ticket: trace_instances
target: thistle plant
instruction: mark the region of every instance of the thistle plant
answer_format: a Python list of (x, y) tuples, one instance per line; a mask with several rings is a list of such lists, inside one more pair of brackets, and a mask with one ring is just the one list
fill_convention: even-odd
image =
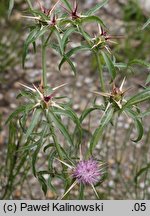
[[(36, 50), (36, 42), (40, 40), (42, 63), (42, 71), (41, 78), (38, 85), (22, 83), (20, 85), (20, 92), (17, 98), (23, 98), (24, 104), (19, 106), (9, 117), (7, 121), (10, 125), (14, 124), (20, 128), (20, 132), (18, 141), (19, 145), (15, 151), (25, 156), (31, 161), (28, 166), (32, 168), (33, 174), (40, 184), (45, 195), (48, 189), (52, 190), (57, 197), (61, 197), (59, 190), (54, 186), (52, 181), (54, 177), (61, 179), (62, 185), (64, 192), (63, 199), (70, 198), (70, 191), (76, 185), (80, 185), (79, 195), (79, 199), (83, 199), (85, 185), (91, 185), (96, 195), (96, 199), (100, 197), (99, 188), (103, 187), (102, 182), (106, 179), (107, 165), (107, 161), (97, 161), (95, 155), (95, 150), (102, 138), (104, 131), (108, 126), (113, 125), (117, 122), (120, 115), (129, 116), (135, 124), (137, 131), (137, 137), (132, 142), (138, 142), (143, 137), (142, 112), (138, 105), (143, 102), (150, 99), (150, 90), (148, 87), (143, 89), (140, 93), (133, 95), (129, 98), (124, 95), (128, 89), (124, 89), (125, 77), (120, 86), (116, 82), (119, 73), (122, 68), (131, 68), (134, 62), (129, 64), (120, 62), (116, 62), (115, 56), (111, 50), (111, 43), (115, 44), (117, 39), (124, 38), (121, 36), (112, 36), (107, 33), (108, 29), (100, 17), (94, 14), (109, 2), (104, 0), (99, 3), (93, 8), (85, 12), (78, 11), (78, 1), (58, 0), (55, 4), (47, 9), (44, 5), (44, 1), (37, 0), (34, 3), (38, 5), (40, 9), (36, 10), (29, 0), (27, 0), (29, 7), (27, 14), (23, 14), (22, 18), (30, 21), (29, 32), (24, 44), (23, 51), (22, 65), (25, 68), (26, 57), (29, 52), (29, 46), (33, 45), (34, 50)], [(47, 61), (47, 50), (51, 49), (58, 53), (60, 60), (58, 67), (60, 71), (64, 63), (68, 63), (75, 76), (78, 76), (77, 68), (72, 60), (72, 55), (82, 52), (90, 51), (95, 57), (97, 64), (97, 69), (101, 92), (95, 91), (93, 95), (97, 94), (103, 98), (103, 104), (98, 104), (94, 103), (92, 107), (87, 107), (79, 117), (72, 108), (71, 99), (60, 94), (57, 96), (61, 88), (65, 88), (66, 84), (54, 87), (52, 82), (48, 85), (46, 59)], [(103, 114), (99, 118), (99, 125), (93, 132), (88, 144), (84, 145), (84, 149), (85, 155), (84, 159), (79, 157), (80, 151), (83, 147), (84, 139), (82, 122), (95, 110), (99, 111)], [(25, 160), (19, 161), (18, 154), (16, 154), (16, 159), (14, 162), (13, 170), (11, 170), (11, 179), (8, 178), (6, 188), (14, 185), (11, 181), (16, 175), (15, 167), (17, 167), (17, 174), (25, 164)], [(39, 158), (38, 156), (41, 151), (48, 163), (44, 170), (40, 170), (37, 166)], [(73, 40), (71, 36), (75, 33), (83, 38), (76, 47), (70, 48), (69, 44)], [(89, 25), (94, 22), (98, 33), (94, 37), (86, 30), (85, 26)], [(104, 75), (104, 68), (109, 72), (110, 84), (113, 89), (109, 92), (106, 88), (106, 81)], [(65, 124), (64, 117), (68, 118), (71, 123), (71, 127)], [(8, 198), (10, 195), (6, 189), (3, 198)], [(46, 173), (48, 176), (48, 180), (43, 177)], [(59, 166), (55, 165), (59, 162)]]

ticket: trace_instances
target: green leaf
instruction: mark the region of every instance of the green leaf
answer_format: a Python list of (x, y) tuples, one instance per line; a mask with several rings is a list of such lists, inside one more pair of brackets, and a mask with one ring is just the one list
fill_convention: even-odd
[(92, 8), (85, 13), (85, 15), (89, 15), (87, 16), (95, 14), (98, 10), (108, 3), (108, 0), (105, 0), (100, 3), (96, 4), (96, 6)]
[(132, 97), (126, 102), (122, 108), (123, 110), (128, 107), (132, 106), (147, 100), (150, 99), (150, 89), (146, 89), (141, 92)]
[[(29, 90), (21, 90), (19, 94), (18, 94), (16, 98), (19, 99), (20, 97), (24, 97), (28, 99), (32, 102), (35, 102), (35, 93)], [(33, 107), (35, 104), (36, 103), (33, 103)], [(27, 105), (28, 105), (28, 104), (27, 103)]]
[(35, 140), (31, 141), (34, 143), (26, 145), (24, 145), (21, 147), (20, 148), (18, 151), (32, 150), (34, 148), (39, 144), (40, 140), (39, 140), (35, 142), (34, 142), (32, 141), (34, 141)]
[(113, 81), (115, 79), (116, 75), (116, 71), (113, 63), (111, 59), (108, 54), (104, 53), (106, 52), (101, 51), (102, 55), (107, 67), (111, 77), (112, 77)]
[(47, 18), (49, 17), (44, 13), (39, 10), (37, 10), (29, 9), (29, 13), (33, 15), (34, 16), (38, 16), (41, 20), (41, 21), (45, 22), (46, 25), (48, 20), (49, 21), (51, 21)]
[(10, 173), (12, 168), (12, 167), (14, 163), (14, 155), (16, 151), (16, 144), (15, 144), (17, 136), (17, 125), (15, 121), (10, 121), (9, 126), (9, 133), (8, 140), (7, 151), (6, 166), (10, 169)]
[(11, 120), (17, 116), (19, 116), (17, 115), (23, 112), (27, 113), (28, 112), (33, 108), (34, 104), (25, 104), (27, 105), (18, 106), (20, 107), (16, 109), (8, 118), (5, 123), (6, 124), (11, 121)]
[(11, 15), (14, 5), (14, 0), (9, 0), (9, 4), (8, 15), (9, 17)]
[(90, 108), (86, 109), (83, 111), (81, 116), (80, 117), (80, 122), (82, 123), (84, 119), (85, 119), (88, 114), (95, 110), (99, 110), (99, 108), (97, 107), (92, 107), (94, 108)]
[(33, 8), (30, 0), (26, 0), (30, 9), (32, 10)]
[(52, 147), (54, 147), (54, 143), (49, 143), (51, 144), (46, 145), (43, 150), (45, 153), (46, 151), (46, 150)]
[(38, 180), (42, 187), (42, 189), (45, 195), (46, 195), (47, 191), (47, 186), (46, 181), (42, 175), (38, 175)]
[(92, 45), (91, 43), (91, 39), (92, 39), (90, 35), (80, 26), (79, 27), (79, 31), (80, 33), (88, 43)]
[(137, 128), (138, 137), (136, 139), (132, 139), (133, 142), (137, 142), (141, 140), (142, 139), (144, 130), (143, 131), (142, 121), (141, 123), (138, 119), (134, 119), (136, 128)]
[(41, 148), (42, 143), (40, 139), (37, 143), (36, 141), (37, 148), (36, 146), (36, 149), (33, 154), (32, 157), (32, 168), (33, 174), (36, 178), (36, 167), (37, 157), (39, 152)]
[(26, 151), (24, 151), (20, 158), (19, 164), (18, 164), (16, 168), (16, 172), (14, 174), (14, 178), (17, 178), (20, 171), (22, 169), (24, 164), (27, 163), (28, 152)]
[(132, 139), (133, 142), (137, 142), (141, 140), (143, 136), (143, 131), (144, 133), (142, 123), (140, 120), (139, 118), (138, 120), (138, 113), (130, 109), (126, 109), (125, 111), (133, 120), (135, 124), (137, 131), (138, 137), (136, 139)]
[(128, 65), (125, 63), (120, 62), (122, 63), (114, 63), (113, 61), (114, 67), (117, 67), (118, 69), (123, 68), (128, 68)]
[[(85, 50), (89, 50), (90, 48), (87, 46), (80, 46), (73, 48), (65, 54), (69, 59), (72, 55), (77, 53), (78, 52)], [(60, 69), (61, 67), (66, 60), (67, 59), (63, 57), (59, 65), (60, 65)]]
[(54, 123), (55, 125), (61, 132), (64, 136), (68, 142), (69, 144), (73, 145), (73, 142), (71, 137), (69, 133), (68, 132), (68, 131), (61, 121), (54, 113), (54, 111), (53, 113), (50, 109), (48, 114)]
[(44, 126), (43, 131), (42, 129), (42, 134), (40, 138), (36, 143), (35, 141), (36, 145), (36, 148), (33, 154), (32, 155), (32, 168), (34, 176), (36, 177), (37, 171), (36, 173), (36, 168), (38, 153), (40, 152), (42, 144), (43, 146), (44, 144), (44, 143), (43, 139), (45, 135), (47, 130), (47, 126)]
[(62, 4), (63, 2), (67, 9), (69, 9), (71, 11), (72, 11), (72, 7), (70, 3), (68, 2), (70, 1), (65, 0), (61, 0)]
[(60, 56), (62, 55), (59, 45), (55, 44), (56, 43), (52, 43), (51, 42), (50, 47), (56, 51)]
[(92, 137), (90, 144), (90, 152), (92, 153), (93, 150), (99, 141), (99, 140), (101, 137), (104, 129), (109, 123), (112, 119), (114, 111), (114, 109), (113, 108), (109, 108), (106, 112), (105, 111), (100, 121), (100, 125), (99, 126), (95, 131)]
[(68, 107), (64, 107), (64, 110), (58, 109), (54, 110), (53, 112), (57, 114), (58, 115), (63, 115), (67, 116), (76, 124), (76, 128), (78, 131), (78, 142), (81, 143), (82, 135), (82, 130), (79, 119), (78, 118), (76, 114), (72, 109)]
[(143, 24), (142, 30), (144, 30), (150, 23), (150, 17), (144, 25)]
[(146, 84), (145, 82), (146, 85), (150, 83), (150, 74), (149, 74), (146, 80)]
[(144, 66), (150, 68), (150, 63), (147, 62), (143, 60), (139, 59), (134, 59), (128, 63), (129, 66), (134, 65), (139, 65)]
[(31, 119), (31, 121), (26, 133), (25, 137), (26, 139), (30, 136), (34, 129), (37, 124), (40, 120), (39, 118), (42, 110), (40, 109), (36, 109), (33, 114), (33, 115)]
[(148, 171), (150, 168), (150, 163), (148, 163), (146, 167), (140, 169), (136, 175), (134, 179), (135, 183), (137, 184), (138, 179), (143, 173)]
[(69, 37), (73, 32), (76, 32), (76, 28), (75, 27), (71, 27), (67, 29), (64, 34), (62, 38), (62, 42), (61, 40), (63, 50), (64, 52), (66, 44)]
[(34, 42), (35, 42), (36, 39), (39, 38), (44, 34), (45, 34), (48, 29), (48, 26), (43, 27), (42, 25), (42, 27), (36, 26), (30, 33), (27, 38), (24, 44), (23, 51), (22, 64), (24, 68), (24, 66), (26, 57), (28, 50), (29, 45)]
[(53, 186), (52, 180), (53, 180), (51, 176), (49, 176), (48, 180), (47, 185), (50, 190), (56, 194), (57, 194), (57, 189), (56, 191), (55, 186)]
[[(76, 69), (74, 65), (70, 59), (64, 54), (63, 57), (69, 64), (71, 68), (74, 73), (75, 77), (76, 75)], [(61, 70), (62, 63), (60, 62), (59, 66), (59, 70)]]
[(61, 29), (63, 25), (65, 25), (69, 24), (74, 26), (74, 21), (66, 18), (61, 20), (60, 19), (59, 26)]
[[(57, 157), (57, 151), (55, 150), (51, 150), (51, 151), (48, 157), (48, 170), (51, 172), (53, 172), (54, 167), (53, 164), (54, 159)], [(53, 147), (53, 149), (54, 149), (54, 148)]]
[(56, 37), (58, 41), (59, 46), (61, 53), (62, 56), (64, 52), (63, 47), (62, 40), (60, 34), (56, 28), (54, 32)]
[(98, 23), (102, 26), (105, 27), (105, 25), (101, 19), (99, 17), (95, 16), (87, 16), (89, 17), (85, 17), (81, 18), (80, 22), (83, 23), (87, 23), (94, 22)]
[(142, 118), (146, 116), (149, 116), (150, 114), (150, 107), (149, 109), (142, 113), (141, 113), (137, 116), (138, 118)]

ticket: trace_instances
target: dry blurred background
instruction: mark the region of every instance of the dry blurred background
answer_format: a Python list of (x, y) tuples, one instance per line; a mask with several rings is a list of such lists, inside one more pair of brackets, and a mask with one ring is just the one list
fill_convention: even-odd
[[(14, 8), (8, 19), (8, 9), (9, 1), (5, 0), (1, 0), (0, 3), (0, 165), (0, 198), (6, 183), (4, 165), (6, 151), (6, 147), (8, 140), (8, 129), (4, 122), (11, 112), (18, 107), (18, 102), (16, 98), (20, 88), (18, 82), (29, 84), (34, 83), (39, 83), (41, 71), (41, 64), (40, 47), (35, 55), (31, 47), (30, 53), (27, 58), (25, 69), (22, 69), (21, 62), (21, 58), (23, 43), (27, 35), (27, 21), (20, 16), (28, 7), (25, 0), (16, 0)], [(142, 140), (137, 145), (130, 141), (129, 133), (133, 138), (136, 133), (130, 120), (125, 118), (121, 117), (114, 131), (110, 126), (105, 133), (101, 145), (104, 145), (103, 152), (98, 145), (96, 153), (97, 157), (108, 161), (109, 165), (109, 172), (108, 179), (104, 182), (103, 186), (100, 190), (103, 199), (137, 199), (150, 198), (150, 177), (147, 179), (148, 173), (139, 177), (138, 181), (138, 186), (135, 184), (134, 179), (136, 172), (150, 163), (150, 129), (148, 116), (144, 120), (145, 130), (145, 134)], [(135, 58), (150, 61), (150, 46), (149, 27), (141, 32), (141, 28), (149, 17), (150, 11), (150, 0), (110, 0), (108, 5), (101, 9), (97, 14), (103, 19), (107, 26), (111, 35), (123, 35), (124, 39), (119, 39), (117, 45), (113, 45), (112, 49), (115, 54), (117, 61), (127, 62)], [(89, 52), (81, 53), (73, 58), (74, 62), (76, 63), (78, 75), (75, 79), (68, 65), (64, 66), (60, 73), (57, 66), (60, 59), (55, 52), (48, 52), (47, 57), (47, 62), (49, 82), (52, 87), (68, 82), (70, 84), (64, 88), (63, 93), (69, 97), (74, 99), (73, 108), (79, 115), (91, 102), (93, 97), (92, 90), (100, 90), (98, 78), (95, 66), (95, 60)], [(26, 177), (22, 182), (18, 181), (15, 185), (13, 192), (10, 198), (17, 199), (40, 199), (45, 198), (36, 180), (29, 171)], [(121, 70), (117, 80), (119, 83), (126, 74), (127, 80), (126, 86), (132, 86), (133, 90), (129, 94), (139, 91), (145, 83), (146, 78), (149, 72), (147, 68), (138, 66), (132, 71)], [(98, 125), (97, 117), (93, 113), (88, 120), (84, 122), (83, 126), (85, 130), (85, 141), (89, 139), (91, 130)], [(79, 2), (79, 11), (85, 10), (90, 8), (98, 2), (98, 0), (83, 0)], [(93, 35), (98, 31), (92, 24), (89, 30)], [(53, 199), (54, 197), (52, 192), (48, 191), (46, 198)], [(56, 1), (42, 0), (48, 6)], [(87, 190), (87, 199), (92, 197), (92, 192)], [(37, 0), (32, 0), (34, 7), (38, 8)], [(150, 105), (148, 102), (143, 106), (143, 110)], [(109, 86), (107, 79), (107, 71), (105, 75), (106, 84)], [(101, 98), (99, 97), (96, 102), (101, 104)], [(81, 39), (76, 37), (74, 41), (78, 42)]]

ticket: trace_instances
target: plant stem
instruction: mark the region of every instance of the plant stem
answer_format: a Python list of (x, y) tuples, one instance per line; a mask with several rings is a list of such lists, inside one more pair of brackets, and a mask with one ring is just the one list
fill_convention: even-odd
[(102, 92), (105, 92), (105, 86), (103, 77), (102, 68), (102, 67), (99, 54), (97, 51), (95, 54), (97, 62), (98, 70), (98, 71), (100, 82)]
[(46, 46), (44, 40), (44, 35), (42, 38), (42, 80), (43, 84), (42, 82), (43, 86), (44, 90), (47, 85), (46, 67)]
[(49, 34), (46, 40), (45, 39), (43, 35), (42, 38), (42, 75), (43, 87), (45, 88), (47, 85), (47, 81), (46, 70), (47, 72), (46, 67), (46, 48), (50, 38), (53, 32), (53, 29)]
[[(105, 92), (105, 86), (103, 76), (102, 69), (101, 60), (100, 62), (99, 52), (94, 52), (94, 53), (96, 57), (98, 68), (100, 83), (102, 92)], [(89, 39), (88, 40), (88, 35), (85, 34), (87, 33), (83, 30), (82, 26), (80, 26), (78, 27), (82, 35), (85, 39), (87, 42), (89, 46), (90, 47), (91, 47), (91, 43)]]

